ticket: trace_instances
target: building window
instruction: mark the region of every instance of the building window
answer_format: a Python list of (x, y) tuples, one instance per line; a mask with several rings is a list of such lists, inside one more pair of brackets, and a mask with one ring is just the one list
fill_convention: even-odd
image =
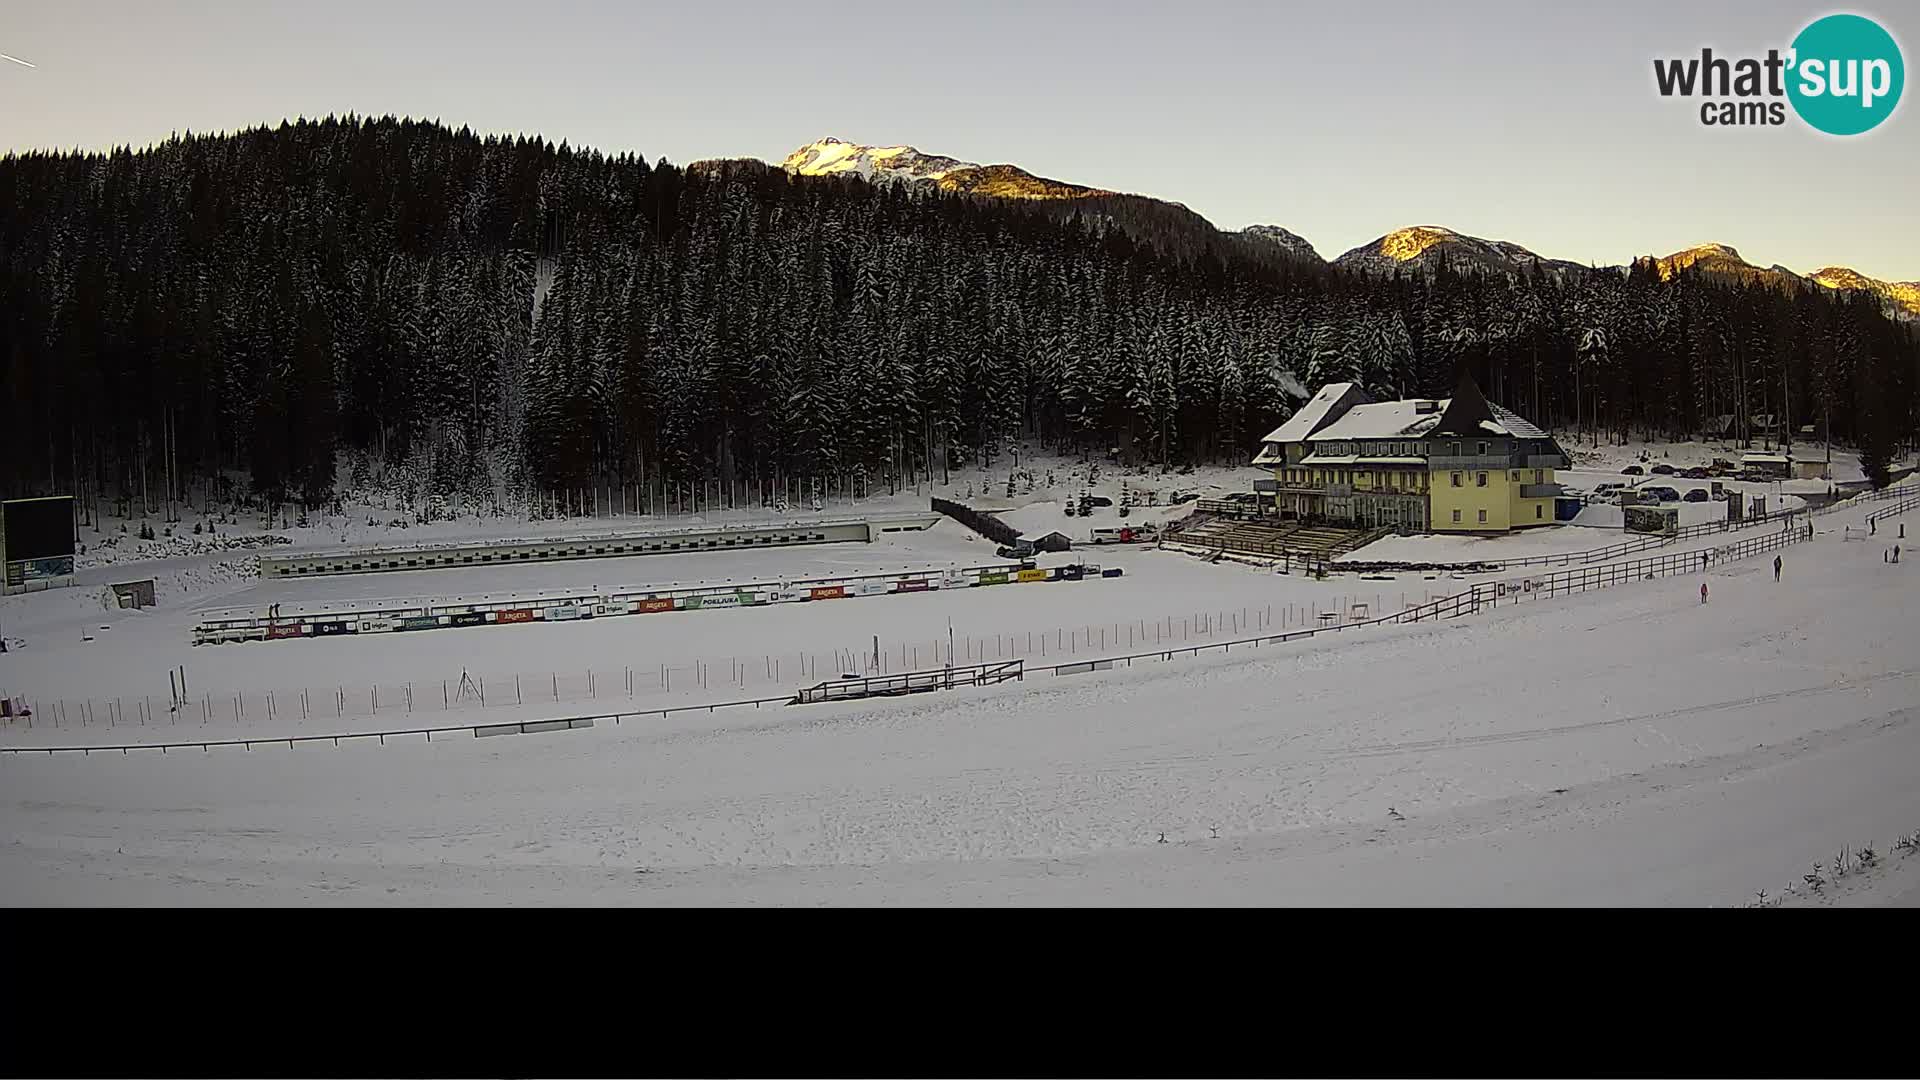
[(1484, 524), (1487, 520), (1487, 512), (1484, 508), (1478, 511), (1478, 521)]
[(1535, 483), (1537, 484), (1543, 482), (1543, 470), (1535, 469), (1533, 477)]
[(1461, 523), (1461, 510), (1455, 508), (1452, 512), (1452, 521), (1455, 523)]
[(1537, 520), (1543, 518), (1543, 507), (1537, 504), (1536, 503), (1535, 511)]
[(1460, 452), (1460, 444), (1458, 441), (1449, 443), (1449, 454), (1453, 456), (1458, 456)]
[(1462, 473), (1454, 471), (1451, 475), (1451, 480), (1452, 486), (1457, 487), (1462, 486)]
[(1521, 472), (1515, 469), (1511, 474), (1511, 480), (1518, 483), (1521, 479)]
[(1488, 453), (1488, 444), (1484, 442), (1477, 443), (1477, 455), (1482, 456), (1486, 456)]
[(1484, 472), (1477, 473), (1477, 482), (1476, 486), (1481, 487), (1486, 487), (1488, 480), (1488, 474)]

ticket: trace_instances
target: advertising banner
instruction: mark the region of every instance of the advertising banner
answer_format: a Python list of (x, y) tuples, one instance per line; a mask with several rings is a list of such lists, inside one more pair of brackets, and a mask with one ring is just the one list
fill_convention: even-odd
[(441, 624), (437, 616), (410, 616), (399, 619), (396, 624), (396, 629), (402, 631), (424, 630), (438, 628)]
[(532, 621), (535, 617), (534, 609), (510, 609), (496, 612), (496, 623), (519, 623)]
[(394, 620), (385, 616), (359, 620), (358, 631), (362, 633), (381, 632), (391, 632), (394, 628)]
[(636, 601), (633, 609), (639, 613), (650, 613), (672, 611), (675, 607), (675, 602), (673, 598), (649, 598)]
[(314, 631), (316, 635), (329, 636), (347, 634), (355, 632), (353, 624), (341, 621), (314, 622)]
[(266, 636), (269, 639), (280, 639), (297, 637), (301, 635), (302, 631), (301, 625), (297, 623), (284, 623), (269, 626)]
[(981, 586), (1003, 584), (1009, 580), (1007, 574), (1003, 572), (981, 573), (977, 580), (977, 584)]
[(451, 614), (448, 618), (448, 625), (455, 626), (472, 626), (484, 624), (486, 620), (484, 612), (464, 612)]
[(581, 609), (573, 605), (557, 605), (545, 609), (545, 618), (550, 621), (560, 621), (575, 620), (581, 617)]
[(904, 592), (925, 591), (931, 588), (932, 584), (929, 580), (902, 579), (894, 583), (894, 592)]
[(1048, 571), (1040, 569), (1020, 570), (1016, 575), (1018, 582), (1042, 582), (1048, 580)]
[(809, 592), (809, 598), (814, 600), (842, 598), (846, 596), (846, 590), (844, 586), (813, 587)]

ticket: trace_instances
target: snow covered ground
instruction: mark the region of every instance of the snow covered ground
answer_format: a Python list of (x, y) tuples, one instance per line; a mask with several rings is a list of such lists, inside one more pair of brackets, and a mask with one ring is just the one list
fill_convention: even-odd
[[(1125, 571), (1122, 577), (605, 619), (193, 647), (191, 630), (201, 618), (280, 603), (286, 616), (314, 606), (500, 600), (552, 591), (782, 580), (943, 566), (996, 564), (992, 544), (949, 520), (926, 532), (887, 534), (878, 542), (299, 579), (235, 580), (197, 599), (144, 612), (102, 611), (97, 589), (62, 590), (0, 600), (9, 635), (27, 642), (0, 665), (0, 694), (29, 698), (41, 714), (33, 732), (0, 732), (0, 740), (73, 741), (75, 717), (89, 714), (88, 739), (165, 740), (187, 720), (210, 737), (282, 730), (267, 717), (309, 732), (320, 722), (397, 715), (422, 722), (476, 723), (477, 695), (459, 700), (462, 674), (485, 684), (487, 714), (512, 705), (587, 703), (645, 708), (786, 693), (848, 670), (868, 670), (877, 637), (882, 671), (925, 669), (943, 664), (950, 641), (956, 662), (1019, 658), (1051, 664), (1088, 655), (1124, 654), (1317, 625), (1322, 612), (1383, 614), (1463, 589), (1461, 582), (1409, 574), (1387, 582), (1336, 576), (1323, 582), (1135, 546), (1109, 546), (1041, 557), (1042, 566), (1085, 560)], [(166, 713), (172, 697), (169, 670), (184, 665), (194, 702), (181, 714)], [(137, 719), (96, 731), (104, 710)], [(159, 711), (165, 724), (137, 723), (143, 709)]]
[[(673, 716), (670, 720), (496, 739), (136, 756), (0, 757), (0, 903), (1233, 904), (1734, 904), (1790, 881), (1841, 844), (1879, 844), (1920, 827), (1920, 665), (1915, 648), (1916, 564), (1884, 564), (1880, 546), (1822, 535), (1784, 551), (1785, 578), (1776, 584), (1765, 558), (1715, 567), (1705, 607), (1691, 578), (1659, 579), (1447, 622), (1369, 629), (1306, 642), (893, 701)], [(858, 619), (927, 602), (927, 621), (944, 620), (950, 603), (1108, 603), (1110, 585), (1149, 580), (1186, 608), (1304, 583), (1137, 550), (1117, 582), (993, 587), (960, 594), (790, 606), (795, 621), (778, 634), (820, 636), (824, 617)], [(736, 612), (702, 612), (525, 630), (513, 647), (583, 649), (590, 632), (622, 636), (656, 626), (686, 641), (747, 632)], [(247, 664), (333, 664), (328, 642), (228, 647)], [(1897, 865), (1839, 902), (1913, 902), (1914, 875)], [(381, 662), (373, 652), (337, 658), (349, 669)], [(477, 647), (520, 630), (471, 631)], [(422, 646), (467, 632), (415, 634)]]
[(1523, 530), (1509, 534), (1489, 536), (1443, 535), (1388, 536), (1340, 557), (1336, 562), (1375, 562), (1457, 563), (1509, 560), (1597, 550), (1621, 543), (1627, 537), (1620, 528), (1594, 528), (1575, 525), (1565, 525)]

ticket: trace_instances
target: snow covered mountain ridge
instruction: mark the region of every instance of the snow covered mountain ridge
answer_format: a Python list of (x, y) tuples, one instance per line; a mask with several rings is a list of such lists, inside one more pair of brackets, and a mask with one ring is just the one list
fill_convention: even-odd
[[(1043, 178), (1010, 164), (985, 165), (925, 152), (909, 145), (872, 146), (826, 137), (792, 151), (779, 165), (787, 172), (807, 176), (855, 175), (874, 183), (929, 183), (943, 190), (993, 197), (1039, 200), (1064, 200), (1116, 195), (1112, 191)], [(1334, 258), (1333, 265), (1369, 273), (1432, 272), (1442, 260), (1458, 271), (1520, 275), (1534, 271), (1560, 276), (1592, 272), (1592, 266), (1542, 256), (1515, 242), (1474, 237), (1440, 225), (1416, 225), (1397, 229)], [(1779, 265), (1763, 269), (1748, 262), (1730, 245), (1707, 242), (1652, 260), (1662, 281), (1688, 270), (1751, 281), (1788, 285), (1817, 284), (1827, 288), (1872, 291), (1881, 297), (1890, 312), (1907, 319), (1920, 318), (1920, 282), (1886, 282), (1834, 265), (1804, 276)], [(1277, 246), (1289, 256), (1312, 263), (1324, 262), (1311, 242), (1282, 226), (1258, 223), (1226, 236), (1243, 237), (1256, 244)]]
[(1517, 275), (1534, 266), (1547, 273), (1584, 272), (1587, 268), (1567, 261), (1545, 258), (1511, 241), (1490, 241), (1435, 225), (1418, 225), (1395, 230), (1365, 245), (1347, 251), (1333, 261), (1337, 265), (1370, 272), (1386, 272), (1410, 270), (1432, 271), (1443, 257), (1454, 270), (1493, 271)]
[(943, 190), (1006, 198), (1039, 199), (1068, 199), (1115, 194), (1108, 191), (1043, 178), (1008, 164), (983, 165), (938, 155), (925, 154), (910, 146), (868, 146), (828, 137), (794, 150), (781, 163), (781, 168), (798, 175), (857, 175), (871, 182), (930, 182)]

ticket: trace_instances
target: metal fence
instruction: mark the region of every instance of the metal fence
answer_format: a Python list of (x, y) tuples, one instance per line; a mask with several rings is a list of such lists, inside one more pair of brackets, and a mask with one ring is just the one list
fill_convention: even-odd
[(330, 743), (335, 747), (344, 742), (375, 740), (383, 746), (391, 739), (422, 738), (424, 742), (433, 742), (435, 737), (468, 733), (478, 737), (488, 734), (527, 733), (569, 727), (588, 727), (599, 721), (612, 720), (617, 727), (622, 721), (671, 716), (675, 713), (711, 713), (724, 709), (790, 704), (795, 700), (792, 694), (774, 697), (734, 700), (646, 710), (626, 710), (566, 717), (504, 722), (497, 720), (458, 725), (307, 735), (285, 735), (244, 738), (43, 747), (39, 746), (0, 747), (0, 753), (16, 755), (118, 753), (199, 749), (205, 752), (215, 747), (294, 747), (301, 744)]
[(1920, 506), (1920, 496), (1910, 496), (1893, 505), (1875, 511), (1867, 515), (1864, 520), (1869, 523), (1874, 523), (1878, 521), (1905, 513)]
[[(1018, 671), (1063, 676), (1129, 667), (1136, 661), (1168, 661), (1177, 657), (1291, 642), (1373, 626), (1405, 624), (1468, 615), (1509, 605), (1707, 569), (1807, 541), (1807, 531), (1786, 521), (1782, 529), (1702, 552), (1673, 553), (1650, 559), (1567, 570), (1510, 581), (1477, 583), (1463, 592), (1441, 597), (1390, 614), (1256, 636), (1117, 655), (1106, 655), (1036, 667), (1021, 666)], [(0, 754), (83, 753), (159, 749), (205, 749), (212, 746), (294, 745), (315, 742), (393, 738), (467, 732), (509, 726), (496, 721), (453, 726), (311, 736), (298, 735), (220, 740), (57, 747), (0, 747)], [(602, 713), (560, 719), (569, 721), (638, 718), (798, 701), (796, 694), (773, 697)]]

